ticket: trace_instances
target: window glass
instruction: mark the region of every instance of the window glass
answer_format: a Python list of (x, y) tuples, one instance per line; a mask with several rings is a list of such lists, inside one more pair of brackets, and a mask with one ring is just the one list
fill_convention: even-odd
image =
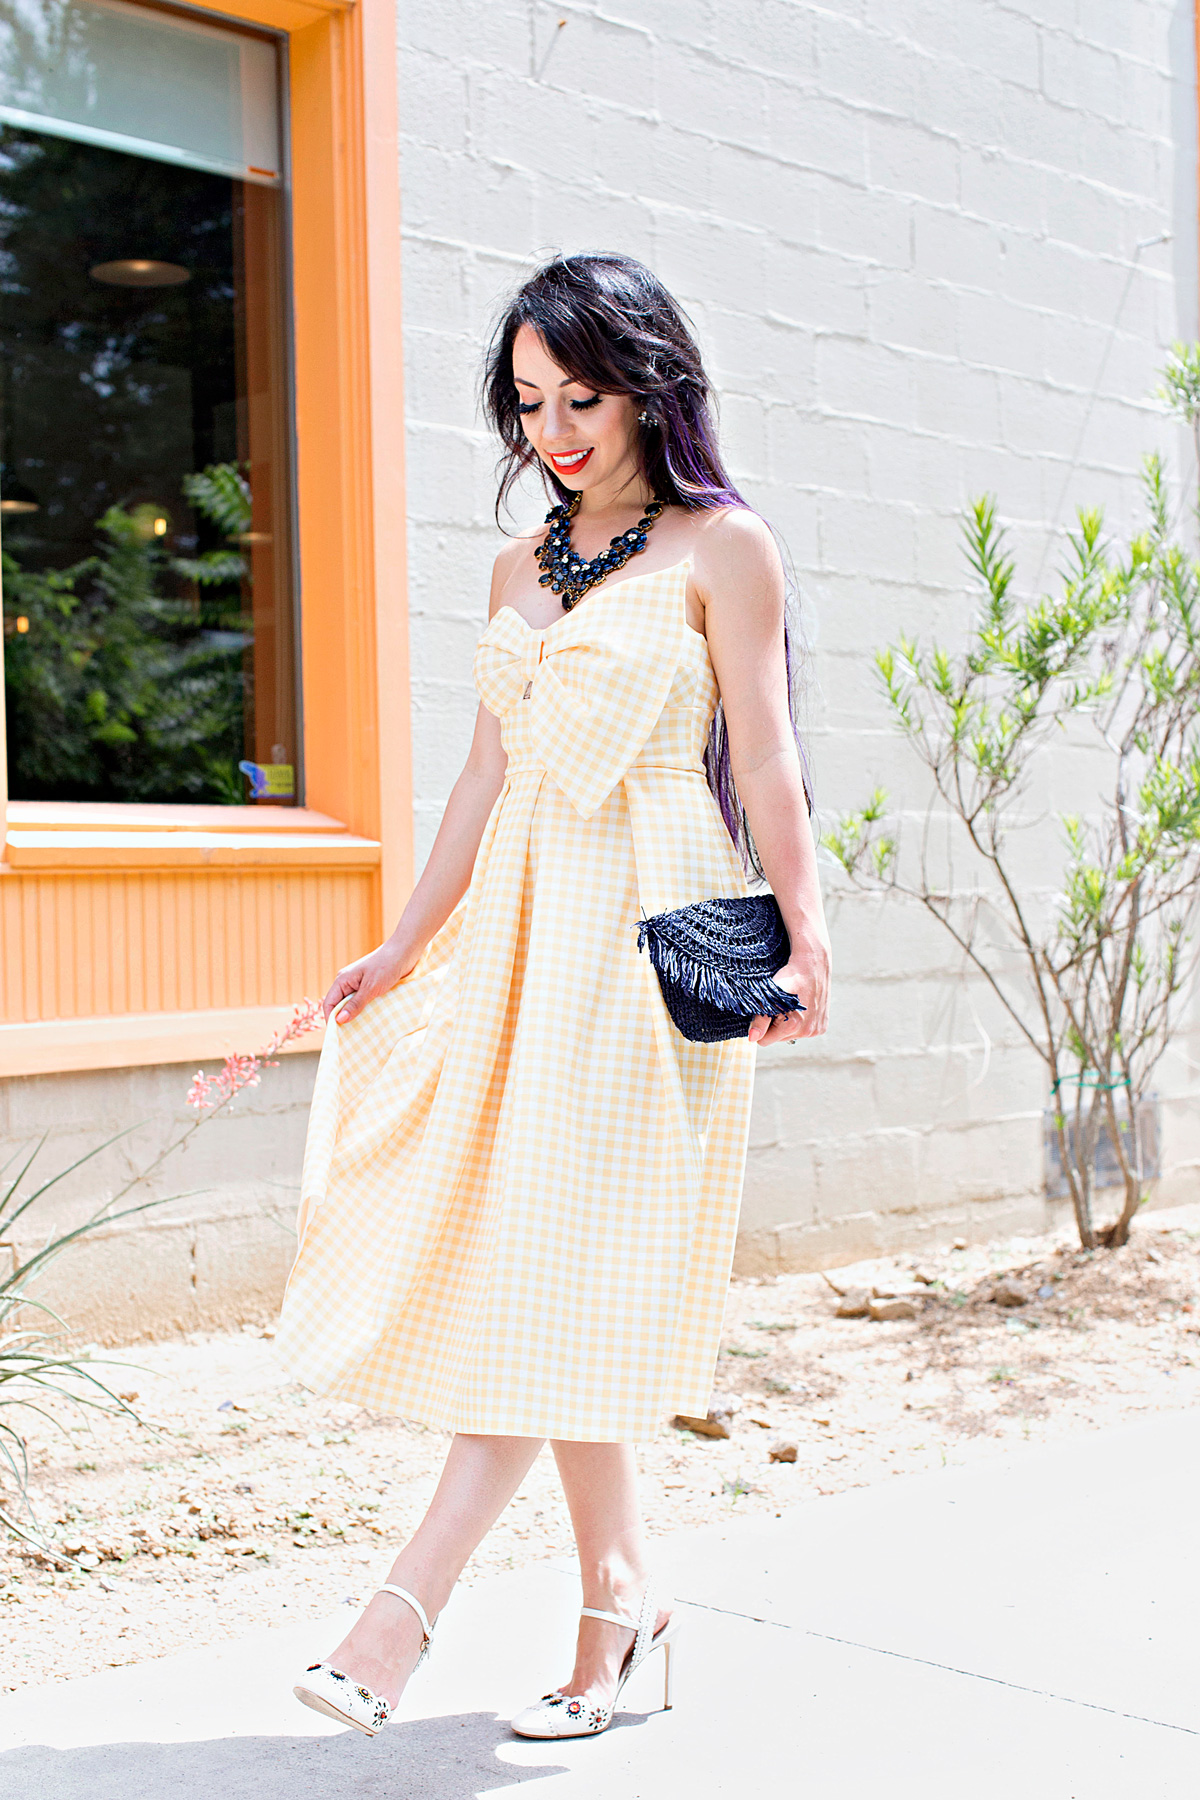
[(272, 41), (111, 0), (0, 0), (0, 120), (227, 175), (272, 180), (281, 171), (276, 50)]
[[(10, 796), (19, 799), (290, 803), (299, 797), (285, 287), (286, 262), (274, 43), (118, 6), (3, 0), (0, 60), (0, 501)], [(14, 18), (34, 47), (62, 40), (71, 55), (15, 58)], [(30, 127), (34, 100), (61, 115)], [(166, 142), (173, 112), (179, 121), (180, 149)], [(36, 91), (28, 69), (51, 71)]]

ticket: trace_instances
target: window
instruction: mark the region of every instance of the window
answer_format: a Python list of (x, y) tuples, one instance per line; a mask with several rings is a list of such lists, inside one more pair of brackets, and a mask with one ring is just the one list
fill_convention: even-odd
[(292, 804), (301, 798), (287, 279), (287, 233), (280, 39), (109, 0), (5, 0), (0, 12), (0, 476), (9, 793), (14, 800)]

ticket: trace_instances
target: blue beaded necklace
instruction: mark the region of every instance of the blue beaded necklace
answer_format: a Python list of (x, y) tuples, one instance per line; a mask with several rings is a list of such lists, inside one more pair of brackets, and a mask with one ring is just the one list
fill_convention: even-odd
[(571, 521), (580, 504), (581, 495), (577, 492), (571, 500), (555, 506), (546, 516), (545, 522), (550, 528), (544, 540), (535, 550), (535, 559), (543, 572), (539, 578), (539, 585), (548, 586), (561, 597), (564, 611), (572, 609), (589, 589), (623, 566), (633, 556), (645, 548), (649, 530), (665, 508), (665, 502), (653, 500), (646, 504), (644, 515), (633, 528), (612, 538), (609, 548), (590, 560), (583, 559), (571, 549)]

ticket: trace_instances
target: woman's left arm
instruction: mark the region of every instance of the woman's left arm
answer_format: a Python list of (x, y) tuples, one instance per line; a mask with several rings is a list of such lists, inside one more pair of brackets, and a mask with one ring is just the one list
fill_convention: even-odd
[(732, 509), (714, 517), (699, 534), (694, 565), (696, 589), (705, 609), (706, 635), (725, 713), (732, 772), (767, 879), (779, 905), (792, 944), (789, 962), (774, 978), (795, 995), (807, 1010), (774, 1019), (758, 1016), (750, 1026), (750, 1041), (769, 1044), (825, 1032), (832, 960), (800, 763), (789, 715), (784, 644), (785, 581), (779, 552), (765, 523), (756, 514)]

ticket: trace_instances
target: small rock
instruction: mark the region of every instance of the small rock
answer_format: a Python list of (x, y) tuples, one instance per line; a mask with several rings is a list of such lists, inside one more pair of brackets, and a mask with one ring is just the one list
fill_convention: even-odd
[(836, 1309), (835, 1316), (841, 1318), (853, 1318), (864, 1317), (868, 1315), (871, 1296), (864, 1290), (858, 1289), (845, 1292)]
[(1157, 1251), (1152, 1248), (1148, 1248), (1145, 1252), (1145, 1260), (1155, 1264), (1162, 1264), (1164, 1259)]
[(960, 1237), (956, 1237), (952, 1243), (952, 1249), (959, 1251), (963, 1251), (967, 1249), (967, 1239)]
[(797, 1442), (789, 1440), (776, 1440), (768, 1449), (768, 1461), (775, 1463), (788, 1463), (795, 1464), (798, 1460), (799, 1450)]
[(914, 1282), (891, 1282), (872, 1285), (871, 1293), (874, 1298), (880, 1299), (924, 1297), (922, 1289)]
[(1026, 1305), (1030, 1298), (1029, 1292), (1021, 1283), (1011, 1278), (1004, 1278), (999, 1281), (994, 1288), (991, 1295), (992, 1302), (1002, 1307), (1016, 1307)]
[(887, 1321), (915, 1319), (917, 1315), (917, 1307), (911, 1299), (900, 1296), (887, 1298), (873, 1298), (869, 1301), (867, 1310), (870, 1318), (874, 1321)]
[(1054, 1296), (1055, 1290), (1053, 1284), (1047, 1283), (1039, 1287), (1037, 1291), (1037, 1297), (1041, 1299), (1046, 1299)]
[(255, 1491), (253, 1483), (243, 1481), (235, 1484), (234, 1488), (234, 1492), (240, 1494), (250, 1494)]
[(731, 1396), (714, 1397), (705, 1419), (677, 1414), (672, 1422), (677, 1428), (689, 1430), (699, 1435), (720, 1439), (731, 1438), (734, 1416), (740, 1409), (741, 1401)]
[(913, 1274), (913, 1281), (927, 1287), (935, 1286), (939, 1278), (934, 1274), (923, 1269), (914, 1269)]

